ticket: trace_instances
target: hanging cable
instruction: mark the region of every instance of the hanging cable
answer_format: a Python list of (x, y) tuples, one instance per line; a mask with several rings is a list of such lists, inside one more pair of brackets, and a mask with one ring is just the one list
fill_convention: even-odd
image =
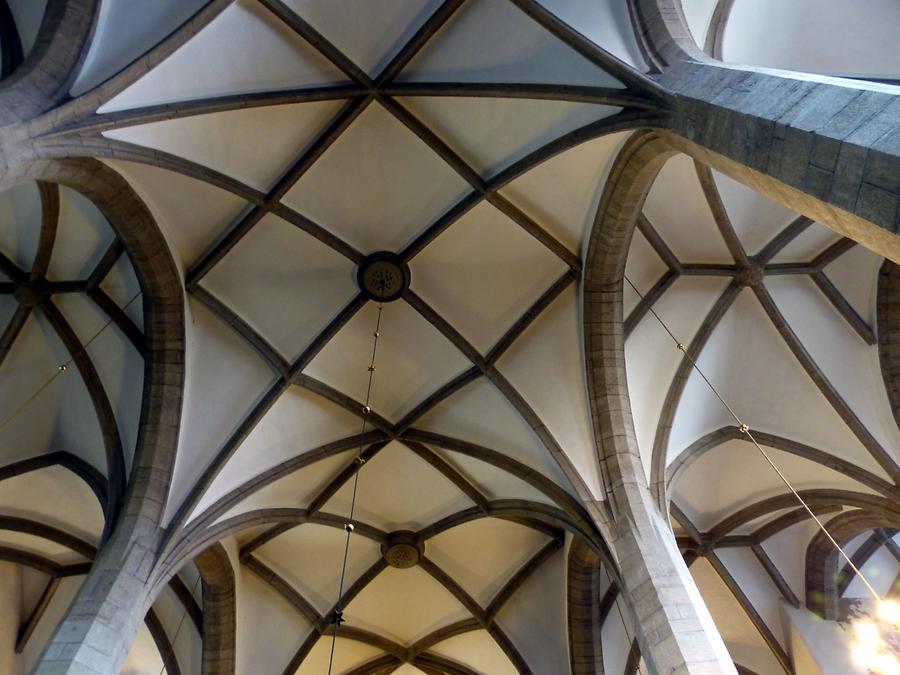
[(341, 626), (344, 621), (342, 604), (346, 574), (348, 564), (351, 536), (354, 530), (354, 518), (358, 492), (360, 471), (366, 460), (363, 456), (363, 444), (362, 439), (366, 433), (368, 417), (371, 412), (370, 404), (374, 375), (376, 368), (375, 362), (380, 334), (380, 328), (384, 304), (383, 301), (378, 303), (376, 326), (373, 335), (373, 345), (368, 370), (368, 379), (364, 404), (362, 410), (362, 426), (360, 436), (360, 442), (354, 462), (354, 470), (352, 494), (348, 519), (344, 527), (346, 535), (337, 599), (331, 619), (333, 627), (328, 669), (328, 675), (332, 672), (336, 643)]
[[(100, 336), (113, 321), (110, 317), (99, 330), (73, 354), (71, 354), (68, 360), (58, 365), (56, 370), (52, 376), (48, 379), (19, 406), (7, 417), (0, 424), (0, 432), (12, 421), (45, 390), (48, 386), (54, 382), (57, 377), (68, 371), (69, 366), (71, 366), (77, 356), (86, 351), (90, 344)], [(137, 299), (141, 297), (142, 291), (139, 290), (121, 309), (124, 311)]]
[[(651, 305), (649, 311), (666, 332), (691, 365), (739, 426), (739, 431), (747, 437), (774, 470), (796, 499), (809, 514), (816, 524), (862, 582), (878, 603), (884, 602), (882, 598), (846, 552), (832, 536), (823, 523), (789, 481), (768, 454), (755, 439), (749, 427), (737, 414), (721, 395), (716, 388), (702, 371), (683, 343), (679, 341)], [(625, 275), (625, 280), (639, 297), (642, 301), (646, 298)]]
[[(183, 608), (182, 614), (170, 645), (168, 652), (162, 660), (162, 666), (159, 675), (163, 675), (171, 659), (175, 658), (175, 650), (177, 641), (183, 625), (187, 616), (188, 610), (187, 603)], [(202, 576), (198, 571), (198, 575), (192, 587), (190, 595), (194, 597), (198, 586), (202, 580)]]

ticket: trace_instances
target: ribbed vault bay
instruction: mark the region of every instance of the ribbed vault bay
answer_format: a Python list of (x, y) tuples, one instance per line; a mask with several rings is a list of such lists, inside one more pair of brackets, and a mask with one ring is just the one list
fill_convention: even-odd
[[(667, 161), (650, 192), (629, 251), (625, 297), (626, 356), (631, 400), (644, 467), (661, 503), (670, 509), (675, 533), (695, 580), (736, 663), (756, 673), (791, 672), (789, 624), (779, 605), (813, 606), (823, 592), (814, 585), (821, 559), (807, 552), (822, 534), (691, 364), (693, 359), (791, 482), (836, 534), (855, 518), (862, 523), (840, 542), (883, 596), (894, 592), (900, 567), (896, 528), (873, 526), (877, 521), (898, 522), (896, 477), (900, 437), (883, 382), (876, 339), (876, 294), (882, 258), (680, 154)], [(866, 597), (867, 591), (849, 569), (843, 570), (838, 592), (844, 598)], [(657, 315), (687, 348), (683, 354), (660, 324)]]
[[(587, 392), (581, 287), (586, 245), (611, 168), (634, 129), (659, 126), (658, 96), (648, 82), (626, 3), (555, 0), (165, 0), (125, 12), (125, 3), (106, 0), (71, 100), (39, 144), (47, 153), (97, 157), (127, 180), (156, 218), (181, 274), (187, 298), (186, 384), (176, 463), (164, 516), (169, 535), (161, 566), (168, 576), (122, 671), (131, 675), (199, 675), (209, 632), (210, 569), (219, 566), (235, 599), (236, 673), (326, 673), (336, 608), (344, 613), (334, 658), (336, 673), (570, 673), (576, 648), (570, 613), (579, 602), (590, 607), (602, 647), (594, 657), (607, 673), (633, 673), (642, 663), (626, 603), (606, 569), (584, 582), (575, 563), (606, 555), (598, 524), (609, 514)], [(678, 544), (736, 664), (760, 675), (790, 670), (782, 604), (801, 606), (821, 590), (813, 582), (825, 569), (815, 530), (655, 320), (659, 315), (825, 520), (884, 594), (896, 588), (900, 569), (897, 492), (899, 435), (878, 360), (878, 256), (681, 154), (665, 164), (647, 199), (631, 243), (624, 295), (628, 387), (643, 467), (662, 509), (668, 508)], [(69, 188), (28, 182), (0, 196), (0, 586), (15, 589), (23, 668), (30, 668), (76, 593), (120, 504), (137, 443), (145, 353), (141, 287), (122, 244), (98, 208)], [(375, 251), (387, 251), (408, 267), (410, 285), (383, 309), (369, 415), (363, 421), (377, 304), (357, 284), (357, 271)], [(346, 580), (339, 598), (342, 557), (357, 454), (363, 457)], [(862, 585), (844, 570), (837, 596), (859, 598)], [(695, 3), (687, 19), (704, 28), (715, 3)], [(416, 564), (393, 567), (390, 549), (401, 541)], [(721, 25), (729, 50), (755, 41)]]
[[(574, 540), (602, 551), (592, 509), (603, 496), (583, 377), (579, 291), (582, 240), (590, 227), (613, 156), (631, 129), (653, 114), (641, 79), (558, 19), (580, 25), (587, 36), (635, 65), (640, 60), (623, 11), (503, 0), (344, 3), (240, 0), (210, 3), (153, 51), (146, 68), (134, 64), (102, 85), (97, 114), (77, 119), (54, 143), (88, 143), (147, 203), (167, 238), (188, 288), (187, 387), (167, 521), (175, 535), (165, 565), (175, 571), (207, 544), (221, 539), (236, 569), (238, 673), (265, 665), (274, 672), (323, 672), (331, 646), (329, 617), (336, 602), (353, 458), (361, 446), (365, 457), (344, 597), (345, 618), (336, 650), (338, 672), (565, 672), (569, 667), (566, 603), (566, 553)], [(162, 593), (126, 664), (126, 672), (194, 672), (199, 665), (200, 597), (191, 565)], [(359, 436), (375, 310), (354, 281), (365, 255), (380, 250), (397, 253), (410, 268), (410, 287), (384, 310), (368, 428)], [(146, 43), (178, 25), (161, 15), (117, 35), (114, 2), (105, 7), (78, 89), (100, 81), (132, 57), (122, 38)], [(422, 553), (417, 565), (405, 570), (387, 566), (383, 553), (400, 531), (412, 533)], [(606, 658), (625, 661), (630, 641), (616, 637)]]

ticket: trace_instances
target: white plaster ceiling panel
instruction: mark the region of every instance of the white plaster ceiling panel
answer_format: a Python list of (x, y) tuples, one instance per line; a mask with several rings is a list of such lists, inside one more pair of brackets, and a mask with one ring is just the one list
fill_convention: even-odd
[[(222, 514), (215, 522), (218, 523), (242, 514), (258, 510), (276, 508), (295, 508), (306, 507), (313, 498), (346, 466), (355, 458), (355, 449), (316, 462), (305, 468), (278, 479), (262, 488), (251, 493), (236, 505)], [(194, 512), (200, 514), (210, 504), (214, 503), (213, 496), (207, 493)]]
[[(251, 541), (271, 527), (271, 524), (264, 524), (260, 525), (247, 527), (236, 532), (231, 535), (223, 541), (223, 545), (228, 542), (233, 542), (237, 549)], [(237, 560), (237, 554), (231, 557)]]
[[(896, 462), (900, 461), (900, 433), (889, 402), (879, 361), (877, 347), (866, 345), (807, 277), (772, 277), (765, 282), (785, 318), (829, 381), (865, 426)], [(860, 275), (874, 276), (875, 270), (859, 270)]]
[(426, 556), (452, 577), (483, 607), (487, 607), (497, 593), (549, 540), (545, 534), (523, 525), (495, 518), (481, 518), (450, 529), (428, 540), (426, 544)]
[(635, 33), (627, 5), (623, 3), (609, 1), (585, 3), (580, 0), (537, 0), (540, 4), (577, 31), (621, 60), (641, 71), (646, 71), (647, 67), (636, 40)]
[[(109, 318), (87, 295), (80, 293), (57, 294), (52, 300), (54, 305), (63, 315), (79, 340), (83, 345), (100, 332), (109, 322)], [(112, 324), (105, 330), (111, 330)]]
[[(60, 466), (51, 466), (39, 470), (11, 477), (0, 482), (0, 510), (3, 514), (36, 520), (69, 532), (92, 543), (98, 543), (104, 524), (103, 514), (94, 492), (77, 475)], [(40, 499), (33, 499), (35, 494), (41, 495)]]
[(394, 675), (425, 675), (421, 670), (409, 664), (404, 664), (400, 666), (400, 667), (393, 671)]
[(159, 675), (160, 671), (164, 672), (164, 662), (153, 638), (145, 623), (141, 623), (136, 636), (127, 655), (121, 671), (125, 675)]
[[(351, 639), (338, 638), (334, 648), (332, 667), (333, 673), (345, 673), (384, 653), (379, 648)], [(332, 647), (333, 636), (327, 635), (321, 637), (305, 658), (299, 668), (295, 671), (295, 675), (321, 675), (328, 672)]]
[(393, 0), (286, 0), (286, 4), (312, 25), (349, 58), (354, 63), (375, 78), (425, 21), (441, 5), (440, 0), (407, 0), (400, 2)]
[(623, 143), (630, 136), (630, 132), (619, 132), (588, 141), (547, 160), (502, 188), (500, 192), (522, 209), (573, 252), (578, 253), (589, 234), (604, 187), (615, 156)]
[[(423, 459), (399, 443), (393, 441), (367, 462), (359, 473), (359, 489), (354, 516), (360, 521), (388, 531), (405, 530), (418, 530), (445, 517), (473, 506), (472, 502), (447, 478)], [(353, 484), (352, 480), (347, 482), (324, 504), (323, 511), (344, 515), (350, 512)]]
[[(341, 528), (314, 524), (305, 524), (288, 531), (271, 540), (253, 553), (281, 576), (321, 613), (327, 613), (337, 600), (341, 570), (339, 563), (342, 559), (347, 536)], [(345, 590), (381, 557), (380, 547), (378, 543), (363, 536), (354, 536), (351, 541), (345, 584)]]
[(604, 673), (615, 673), (624, 672), (631, 647), (631, 641), (622, 619), (623, 613), (618, 598), (615, 605), (609, 613), (601, 628), (601, 638)]
[(1, 330), (5, 329), (7, 325), (14, 315), (19, 306), (18, 303), (11, 294), (2, 294), (0, 297), (0, 324)]
[[(883, 598), (893, 591), (893, 583), (900, 570), (900, 565), (887, 548), (882, 546), (865, 563), (860, 570), (862, 574), (872, 585), (877, 593)], [(871, 593), (857, 574), (854, 576), (843, 596), (849, 598), (871, 598)]]
[(563, 261), (505, 215), (488, 203), (482, 202), (442, 234), (413, 259), (410, 266), (413, 290), (456, 328), (483, 355), (567, 269)]
[(196, 35), (142, 78), (100, 108), (100, 113), (216, 96), (303, 87), (347, 81), (345, 77), (310, 45), (255, 0), (237, 0)]
[[(391, 419), (398, 419), (445, 383), (465, 370), (470, 364), (464, 356), (417, 312), (403, 300), (384, 305), (371, 402), (372, 409)], [(363, 307), (331, 340), (308, 366), (305, 373), (330, 385), (361, 402), (365, 400), (367, 376), (378, 309), (376, 303), (370, 302)]]
[(59, 585), (43, 615), (42, 619), (37, 625), (23, 651), (24, 671), (31, 673), (44, 648), (84, 581), (85, 577), (66, 577), (61, 579)]
[(37, 249), (42, 214), (40, 195), (36, 183), (28, 181), (0, 193), (0, 250), (21, 269), (30, 271)]
[(182, 424), (168, 509), (174, 509), (189, 490), (199, 473), (205, 468), (273, 380), (272, 371), (242, 338), (197, 301), (189, 300), (186, 321), (186, 383), (182, 415)]
[(414, 134), (378, 104), (371, 104), (299, 180), (283, 199), (285, 203), (315, 220), (364, 253), (379, 250), (398, 250), (469, 191), (467, 184)]
[(54, 280), (69, 280), (86, 279), (115, 237), (113, 232), (105, 218), (96, 206), (80, 193), (65, 187), (60, 187), (59, 225), (57, 230), (53, 253), (47, 273), (48, 278)]
[(709, 611), (733, 659), (739, 660), (741, 664), (756, 672), (774, 675), (784, 672), (757, 630), (730, 591), (706, 559), (700, 557), (689, 569)]
[(7, 547), (19, 551), (36, 555), (62, 565), (82, 562), (86, 560), (83, 556), (64, 546), (44, 538), (20, 532), (0, 530), (0, 547)]
[(797, 0), (787, 3), (776, 0), (736, 0), (732, 8), (723, 41), (723, 56), (726, 61), (815, 73), (891, 78), (900, 74), (900, 53), (896, 48), (893, 28), (900, 24), (900, 6), (893, 0), (869, 0), (865, 3), (845, 2), (820, 3), (815, 0)]
[(865, 322), (871, 327), (875, 328), (876, 316), (876, 301), (878, 273), (884, 259), (863, 246), (857, 245), (839, 257), (825, 268), (826, 275)]
[(535, 673), (569, 673), (566, 600), (565, 588), (566, 582), (565, 555), (560, 551), (544, 562), (507, 601), (497, 615), (497, 622), (501, 627)]
[(640, 230), (635, 229), (631, 241), (626, 262), (625, 274), (631, 284), (625, 283), (630, 289), (632, 283), (642, 295), (648, 293), (652, 288), (669, 269), (666, 264), (653, 248), (647, 239)]
[(354, 281), (353, 265), (348, 259), (288, 222), (269, 213), (206, 275), (203, 283), (213, 294), (241, 316), (284, 356), (291, 360), (306, 348), (359, 290)]
[(469, 617), (469, 613), (451, 593), (419, 566), (406, 569), (387, 568), (371, 581), (347, 606), (344, 613), (349, 624), (382, 635), (402, 644), (411, 644), (440, 628)]
[(357, 417), (320, 396), (301, 388), (293, 386), (283, 392), (234, 453), (200, 501), (195, 512), (198, 514), (228, 492), (237, 488), (256, 476), (279, 464), (329, 443), (358, 433), (360, 424)]
[[(45, 325), (40, 323), (34, 311), (25, 324), (0, 367), (0, 408), (4, 411), (3, 426), (0, 430), (0, 445), (4, 459), (10, 462), (47, 451), (53, 434), (53, 421), (58, 414), (60, 384), (58, 380), (46, 388), (29, 404), (25, 405), (44, 383), (54, 377), (59, 362), (49, 340), (53, 338), (44, 332)], [(81, 408), (87, 414), (92, 414), (92, 410)]]
[(101, 83), (144, 54), (186, 21), (205, 4), (204, 0), (156, 0), (150, 3), (134, 3), (127, 0), (106, 0), (99, 5), (99, 14), (87, 55), (70, 91), (72, 96), (78, 96)]
[(770, 524), (778, 518), (785, 515), (790, 512), (794, 511), (800, 507), (799, 501), (796, 506), (783, 509), (776, 509), (756, 518), (749, 519), (743, 524), (735, 528), (731, 533), (736, 535), (745, 534), (750, 534), (756, 531), (765, 525)]
[(282, 596), (254, 573), (243, 567), (239, 567), (237, 573), (240, 582), (236, 584), (237, 595), (236, 638), (236, 673), (258, 673), (261, 664), (273, 664), (274, 669), (279, 670), (287, 665), (312, 628), (303, 616)]
[(400, 80), (454, 82), (524, 82), (566, 84), (621, 88), (622, 84), (556, 38), (506, 0), (476, 0), (465, 4), (412, 61), (402, 73)]
[(105, 160), (107, 164), (123, 175), (150, 209), (182, 270), (188, 269), (237, 217), (246, 204), (243, 199), (205, 182), (152, 166), (133, 162)]
[[(434, 451), (471, 482), (489, 499), (519, 499), (553, 505), (557, 505), (555, 501), (523, 480), (486, 462), (455, 452), (435, 447), (431, 447)], [(558, 466), (553, 466), (554, 472), (559, 473)]]
[(669, 269), (639, 230), (635, 229), (633, 234), (626, 261), (625, 275), (626, 279), (623, 285), (623, 315), (626, 319), (641, 301), (638, 292), (645, 296)]
[(490, 98), (441, 97), (405, 97), (398, 100), (431, 129), (484, 178), (492, 177), (511, 164), (547, 144), (578, 128), (621, 111), (619, 107), (562, 101)]
[[(805, 443), (857, 464), (880, 475), (884, 474), (825, 398), (794, 357), (750, 290), (744, 289), (720, 321), (696, 362), (729, 404), (750, 427)], [(735, 422), (696, 373), (691, 372), (673, 423), (667, 454), (669, 463), (685, 448), (701, 436), (723, 426), (733, 426)]]
[[(170, 586), (165, 586), (157, 597), (153, 608), (162, 627), (172, 643), (172, 653), (169, 663), (175, 659), (184, 672), (191, 673), (202, 672), (203, 647), (201, 635), (192, 621), (187, 619), (184, 607)], [(202, 596), (197, 603), (202, 607)], [(156, 673), (150, 675), (160, 675)]]
[(841, 236), (829, 228), (818, 223), (813, 223), (803, 232), (788, 244), (772, 259), (773, 263), (809, 262), (831, 245), (840, 240)]
[(805, 560), (806, 550), (811, 539), (820, 531), (815, 522), (810, 519), (806, 520), (784, 529), (761, 543), (762, 547), (775, 564), (791, 589), (799, 599), (805, 597)]
[(798, 217), (798, 214), (771, 200), (760, 193), (734, 180), (726, 175), (713, 171), (713, 177), (730, 220), (748, 255), (754, 255), (774, 237)]
[(717, 0), (684, 0), (681, 4), (692, 36), (699, 47), (702, 49), (705, 43), (711, 18), (717, 4)]
[[(688, 468), (681, 472), (672, 486), (672, 495), (695, 525), (705, 531), (740, 509), (766, 498), (787, 493), (787, 489), (776, 473), (752, 444), (741, 440), (730, 440), (696, 459)], [(825, 489), (850, 490), (870, 494), (875, 492), (842, 472), (829, 469), (818, 463), (762, 445), (767, 453), (796, 489)], [(720, 476), (720, 480), (710, 481), (710, 476)]]
[(542, 313), (499, 361), (498, 368), (531, 406), (552, 434), (591, 492), (597, 497), (602, 494), (598, 453), (594, 440), (588, 406), (581, 338), (582, 330), (578, 294), (574, 288), (568, 288)]
[(446, 657), (460, 663), (464, 663), (482, 673), (489, 673), (493, 675), (515, 675), (519, 672), (487, 631), (479, 630), (460, 634), (431, 647), (429, 651)]
[(77, 294), (64, 294), (57, 298), (57, 306), (69, 319), (84, 345), (89, 339), (94, 338), (86, 350), (98, 373), (112, 407), (121, 437), (126, 460), (126, 471), (130, 470), (130, 461), (136, 447), (143, 391), (144, 361), (141, 355), (115, 325), (104, 321), (102, 316), (98, 317), (103, 323), (87, 335), (77, 330), (75, 316), (83, 317), (98, 313), (98, 309), (91, 306), (85, 296)]
[[(69, 354), (42, 313), (38, 311), (31, 315), (0, 369), (0, 380), (4, 385), (0, 390), (3, 403), (0, 407), (13, 416), (0, 433), (0, 446), (7, 462), (58, 450), (68, 451), (82, 458), (104, 473), (106, 468), (105, 450), (100, 428), (89, 394), (75, 365), (71, 363), (65, 373), (57, 373), (57, 365), (69, 362)], [(48, 382), (47, 386), (22, 409), (24, 403)]]
[(341, 106), (341, 102), (325, 101), (240, 109), (179, 118), (104, 131), (105, 137), (163, 151), (202, 165), (225, 174), (259, 190), (266, 191), (316, 137)]
[(731, 263), (732, 259), (719, 232), (699, 182), (693, 159), (680, 153), (668, 160), (661, 170), (648, 195), (643, 210), (654, 227), (681, 262), (696, 263)]
[(142, 332), (144, 317), (140, 283), (127, 255), (122, 254), (106, 275), (100, 285), (101, 289), (119, 306)]
[[(498, 389), (485, 378), (479, 378), (435, 406), (420, 419), (415, 422), (415, 427), (480, 445), (505, 454), (533, 469), (567, 489), (571, 489), (568, 479), (532, 430)], [(486, 478), (478, 470), (479, 482), (487, 486)]]
[[(648, 313), (627, 338), (625, 349), (627, 382), (638, 443), (648, 477), (652, 466), (651, 460), (660, 413), (682, 357), (671, 338), (655, 318)], [(690, 344), (696, 332), (722, 292), (729, 283), (727, 279), (682, 276), (678, 278), (654, 306), (654, 310), (682, 344)]]

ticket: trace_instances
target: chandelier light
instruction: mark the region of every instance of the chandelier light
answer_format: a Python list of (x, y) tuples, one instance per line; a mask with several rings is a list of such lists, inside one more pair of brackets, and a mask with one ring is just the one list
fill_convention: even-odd
[[(679, 341), (651, 305), (649, 311), (673, 341), (678, 349), (735, 421), (740, 432), (752, 443), (842, 557), (875, 599), (877, 620), (865, 620), (852, 622), (854, 639), (851, 649), (854, 662), (874, 675), (900, 675), (900, 665), (896, 653), (900, 647), (900, 604), (893, 600), (882, 598), (844, 549), (833, 537), (823, 523), (793, 486), (769, 455), (755, 439), (750, 428), (726, 401), (700, 368), (683, 343)], [(646, 298), (625, 275), (625, 280), (642, 301)]]

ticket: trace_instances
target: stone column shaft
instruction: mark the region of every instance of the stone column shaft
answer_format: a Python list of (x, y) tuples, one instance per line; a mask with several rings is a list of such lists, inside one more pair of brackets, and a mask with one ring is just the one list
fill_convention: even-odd
[(674, 94), (671, 122), (674, 133), (689, 142), (680, 149), (781, 202), (896, 261), (900, 255), (900, 157), (900, 87), (785, 72), (727, 66), (708, 62), (681, 62), (666, 70), (658, 80)]
[(646, 197), (662, 165), (676, 152), (659, 133), (639, 131), (625, 144), (610, 173), (591, 234), (585, 268), (584, 287), (585, 344), (592, 415), (600, 449), (603, 473), (613, 513), (613, 547), (622, 583), (622, 591), (633, 617), (638, 642), (649, 671), (654, 674), (703, 675), (735, 674), (735, 668), (681, 556), (671, 530), (659, 512), (649, 490), (634, 429), (626, 375), (622, 299), (624, 269), (634, 226)]

